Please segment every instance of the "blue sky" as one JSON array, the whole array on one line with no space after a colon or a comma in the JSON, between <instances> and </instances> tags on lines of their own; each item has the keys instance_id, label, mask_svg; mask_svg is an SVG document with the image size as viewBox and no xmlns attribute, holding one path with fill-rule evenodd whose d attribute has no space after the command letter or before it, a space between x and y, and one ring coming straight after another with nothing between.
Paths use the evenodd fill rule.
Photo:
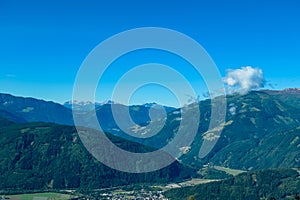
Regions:
<instances>
[{"instance_id":1,"label":"blue sky","mask_svg":"<svg viewBox=\"0 0 300 200\"><path fill-rule=\"evenodd\" d=\"M187 1L155 0L151 1L141 0L62 1L26 1L0 0L0 92L10 93L21 96L30 96L58 102L63 102L71 99L73 84L78 70L81 64L90 51L102 41L115 34L130 29L142 27L163 27L179 31L191 37L201 44L208 52L218 67L221 74L225 77L227 69L235 69L248 65L262 69L267 83L276 89L280 89L288 87L300 87L300 3L296 0L278 1L259 1L255 0L237 1L205 1L195 0ZM160 101L163 91L157 92L158 88L148 87L141 90L140 95L135 93L133 102ZM170 61L169 55L156 55L156 53L150 53L150 59L140 56L137 63L142 63L154 59L170 65L178 63ZM191 69L186 71L188 78L194 85L200 96L204 90L202 86L197 87L199 81ZM97 91L99 102L106 99L104 90L109 90L113 81L108 78L106 83L108 86L101 91ZM120 74L120 65L111 70L111 74ZM169 98L174 99L168 93L160 102L166 104ZM129 55L127 64L133 62ZM151 98L143 96L148 91ZM183 72L188 66L183 64L182 66Z\"/></svg>"}]
</instances>

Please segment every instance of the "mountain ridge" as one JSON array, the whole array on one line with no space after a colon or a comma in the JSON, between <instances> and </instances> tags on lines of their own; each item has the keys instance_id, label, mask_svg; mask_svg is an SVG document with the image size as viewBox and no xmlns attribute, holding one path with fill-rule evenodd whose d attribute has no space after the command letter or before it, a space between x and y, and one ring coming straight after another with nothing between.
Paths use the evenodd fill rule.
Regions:
<instances>
[{"instance_id":1,"label":"mountain ridge","mask_svg":"<svg viewBox=\"0 0 300 200\"><path fill-rule=\"evenodd\" d=\"M268 165L274 167L285 167L289 166L298 167L299 163L294 161L300 159L296 157L299 152L297 148L298 142L297 137L299 133L298 127L300 123L300 89L287 89L279 91L267 90L253 91L245 95L240 95L236 94L227 96L227 107L226 122L222 133L216 145L209 155L203 159L198 159L198 152L204 140L209 138L207 133L210 120L211 110L211 103L210 99L204 100L199 102L200 110L200 122L198 132L191 146L182 148L184 153L180 161L191 166L200 167L210 162L221 166L246 170L257 169L262 169L268 166L267 162L257 161L267 157L270 160L274 159L274 165ZM181 120L180 108L167 113L167 119L165 125L159 133L149 138L137 138L127 134L121 130L115 122L111 110L110 105L106 104L96 109L97 118L105 131L128 140L156 148L161 148L174 137ZM147 133L146 127L149 123L149 107L143 106L130 106L129 108L134 121L140 126L134 127L127 127L138 136ZM276 162L284 159L284 153L270 154L263 153L268 150L268 141L272 141L276 143L280 142L283 138L287 139L282 147L282 152L285 152L292 160L285 162ZM116 104L120 108L116 108L121 116L127 110L128 106ZM89 116L83 115L82 125L89 127ZM1 110L4 106L0 98L0 118L1 116ZM63 110L67 109L68 116L72 117L72 113L69 109L65 108ZM11 118L17 117L20 112L15 112ZM55 114L65 117L64 113L58 113ZM28 108L28 105L24 105L21 110ZM294 140L295 147L289 144ZM191 122L195 119L187 119ZM51 114L52 109L48 109ZM59 108L63 107L60 104ZM243 160L243 163L238 161ZM192 110L192 103L190 106ZM31 112L29 109L27 113Z\"/></svg>"}]
</instances>

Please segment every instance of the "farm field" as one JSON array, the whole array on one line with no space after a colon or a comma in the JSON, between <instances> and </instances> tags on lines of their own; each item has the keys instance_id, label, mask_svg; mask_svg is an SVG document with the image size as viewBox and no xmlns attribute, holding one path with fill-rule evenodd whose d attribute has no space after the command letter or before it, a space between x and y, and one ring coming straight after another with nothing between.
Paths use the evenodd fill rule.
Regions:
<instances>
[{"instance_id":1,"label":"farm field","mask_svg":"<svg viewBox=\"0 0 300 200\"><path fill-rule=\"evenodd\" d=\"M52 193L41 193L23 194L12 195L4 196L9 198L9 200L67 200L71 198L71 195L67 194L56 193L50 192Z\"/></svg>"}]
</instances>

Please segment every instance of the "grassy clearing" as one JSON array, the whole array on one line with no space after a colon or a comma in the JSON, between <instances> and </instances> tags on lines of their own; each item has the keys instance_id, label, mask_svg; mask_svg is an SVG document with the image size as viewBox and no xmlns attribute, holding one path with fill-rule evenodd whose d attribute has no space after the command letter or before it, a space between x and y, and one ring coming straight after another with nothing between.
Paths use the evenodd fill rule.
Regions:
<instances>
[{"instance_id":1,"label":"grassy clearing","mask_svg":"<svg viewBox=\"0 0 300 200\"><path fill-rule=\"evenodd\" d=\"M213 179L201 179L195 178L184 182L178 183L182 186L192 186L201 184L205 184L207 183L220 181L221 180Z\"/></svg>"},{"instance_id":2,"label":"grassy clearing","mask_svg":"<svg viewBox=\"0 0 300 200\"><path fill-rule=\"evenodd\" d=\"M48 200L66 200L70 199L71 195L66 194L54 193L35 193L31 194L26 194L10 195L6 196L10 198L10 200L32 200L36 198L36 199L43 198L48 198Z\"/></svg>"},{"instance_id":3,"label":"grassy clearing","mask_svg":"<svg viewBox=\"0 0 300 200\"><path fill-rule=\"evenodd\" d=\"M219 166L215 166L213 167L217 170L227 172L225 173L230 174L234 176L235 176L242 173L247 172L245 171L239 170L227 168Z\"/></svg>"},{"instance_id":4,"label":"grassy clearing","mask_svg":"<svg viewBox=\"0 0 300 200\"><path fill-rule=\"evenodd\" d=\"M164 191L171 189L178 188L193 186L202 184L206 184L207 183L221 181L217 179L205 179L193 178L193 179L186 181L178 183L172 183L165 186L156 186L158 187Z\"/></svg>"}]
</instances>

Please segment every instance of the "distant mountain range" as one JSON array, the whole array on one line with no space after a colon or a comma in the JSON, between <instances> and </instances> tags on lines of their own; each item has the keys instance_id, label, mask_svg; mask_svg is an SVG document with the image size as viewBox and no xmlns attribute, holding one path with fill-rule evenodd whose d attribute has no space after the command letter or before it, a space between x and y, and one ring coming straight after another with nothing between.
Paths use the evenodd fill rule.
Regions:
<instances>
[{"instance_id":1,"label":"distant mountain range","mask_svg":"<svg viewBox=\"0 0 300 200\"><path fill-rule=\"evenodd\" d=\"M164 106L160 106L155 103L149 103L142 105L137 105L127 106L116 103L110 100L101 103L97 103L78 101L69 101L62 105L57 103L31 98L18 97L7 94L0 94L0 117L5 118L17 123L32 122L50 122L67 125L74 125L72 111L73 107L74 112L81 116L81 123L78 125L94 128L90 123L93 113L90 111L95 108L99 122L103 131L110 132L117 134L120 132L119 128L115 121L111 108L112 105L117 111L119 115L124 115L128 109L134 122L138 124L148 124L150 119L149 114L149 110L152 108L164 108L168 112L175 110L175 108Z\"/></svg>"},{"instance_id":2,"label":"distant mountain range","mask_svg":"<svg viewBox=\"0 0 300 200\"><path fill-rule=\"evenodd\" d=\"M71 109L73 109L79 111L90 111L95 108L97 108L102 105L107 103L109 104L114 102L108 101L109 102L100 103L96 102L94 103L90 101L75 101L77 100L73 101L72 100L65 102L63 105L68 108Z\"/></svg>"},{"instance_id":3,"label":"distant mountain range","mask_svg":"<svg viewBox=\"0 0 300 200\"><path fill-rule=\"evenodd\" d=\"M73 125L72 115L72 111L60 104L48 101L40 100L32 98L17 97L9 94L0 94L0 117L3 117L15 122L51 122L60 124Z\"/></svg>"},{"instance_id":4,"label":"distant mountain range","mask_svg":"<svg viewBox=\"0 0 300 200\"><path fill-rule=\"evenodd\" d=\"M94 109L96 109L104 105L120 104L121 103L117 103L111 100L108 100L101 103L97 102L85 101L78 101L74 100L74 101L71 100L66 102L63 105L68 108L71 109L78 111L90 111ZM150 108L154 106L160 106L160 105L154 102L152 103L147 103L140 105L132 105L135 106L141 106L145 107ZM167 106L161 106L166 109L167 112L174 110L175 110L175 108Z\"/></svg>"}]
</instances>

